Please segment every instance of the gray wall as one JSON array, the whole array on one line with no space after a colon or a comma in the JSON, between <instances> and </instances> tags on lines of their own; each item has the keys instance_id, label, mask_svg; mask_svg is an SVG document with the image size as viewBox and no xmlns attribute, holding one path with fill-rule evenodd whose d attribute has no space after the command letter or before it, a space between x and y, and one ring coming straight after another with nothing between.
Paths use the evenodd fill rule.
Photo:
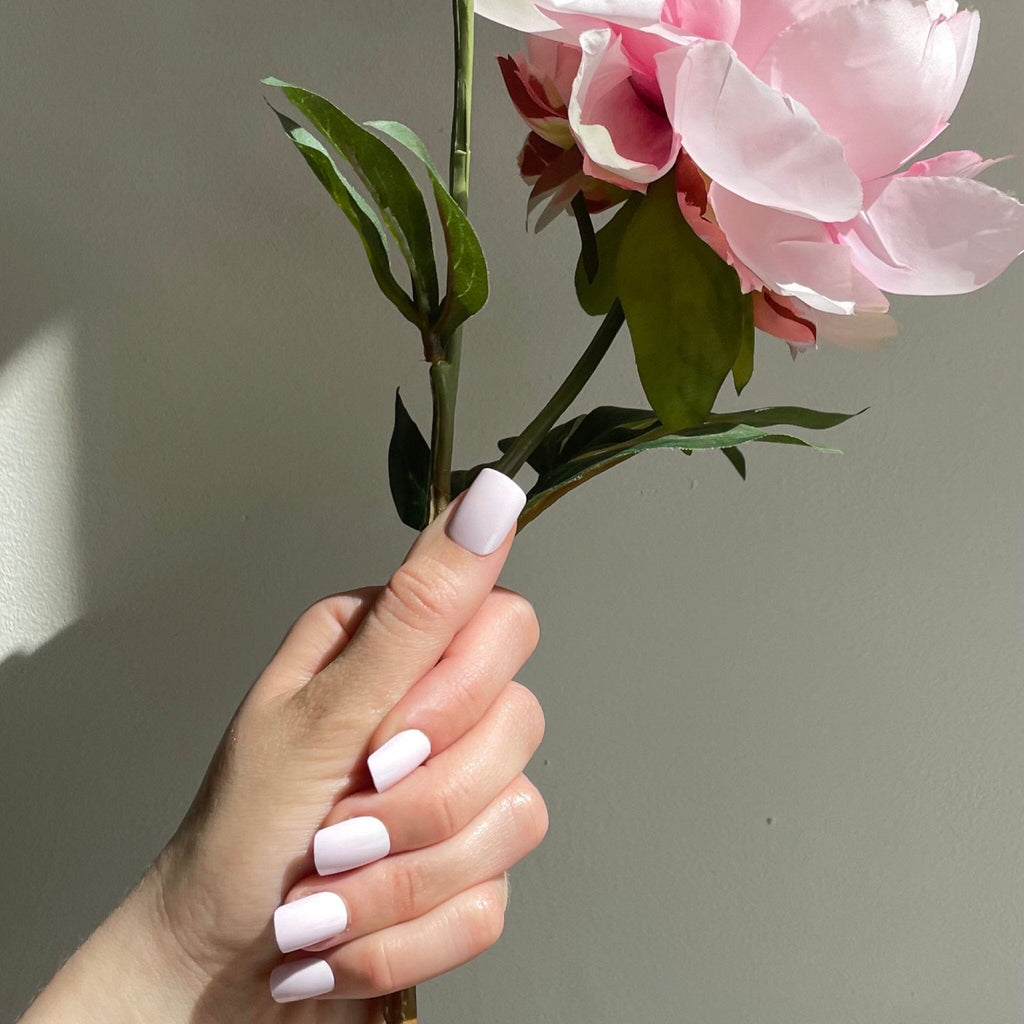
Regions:
<instances>
[{"instance_id":1,"label":"gray wall","mask_svg":"<svg viewBox=\"0 0 1024 1024\"><path fill-rule=\"evenodd\" d=\"M1024 262L978 296L896 302L903 336L880 355L824 348L792 364L783 344L763 338L749 401L871 411L833 434L845 457L782 448L752 452L745 485L719 456L652 455L615 470L558 505L520 538L503 581L535 601L545 633L522 678L543 698L550 729L531 773L553 811L550 838L515 874L507 935L492 954L421 991L425 1023L689 1021L711 1024L1006 1024L1022 1010L1022 490ZM415 340L378 297L348 228L290 148L261 98L260 77L271 73L324 91L360 117L399 117L443 153L449 115L448 3L241 3L9 0L1 6L0 396L4 401L0 785L3 796L0 1015L10 1018L142 871L182 814L228 716L294 616L321 594L383 579L411 539L391 512L383 463L395 384L425 413L425 379ZM575 244L568 220L534 238L523 230L525 196L513 163L522 134L491 57L517 45L510 32L479 25L473 211L493 268L494 298L467 336L459 456L480 460L551 392L593 326L574 307L569 284ZM979 0L984 25L978 65L946 146L1023 154L1021 4ZM580 406L642 401L623 342ZM1021 163L999 165L986 180L1019 191Z\"/></svg>"}]
</instances>

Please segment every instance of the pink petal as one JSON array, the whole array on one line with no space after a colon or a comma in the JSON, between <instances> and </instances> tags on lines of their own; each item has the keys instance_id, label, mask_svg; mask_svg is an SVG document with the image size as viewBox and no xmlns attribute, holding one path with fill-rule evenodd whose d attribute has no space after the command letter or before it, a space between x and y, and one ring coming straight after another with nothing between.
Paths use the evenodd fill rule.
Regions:
<instances>
[{"instance_id":1,"label":"pink petal","mask_svg":"<svg viewBox=\"0 0 1024 1024\"><path fill-rule=\"evenodd\" d=\"M812 309L799 300L791 300L795 311L803 314L814 323L818 339L843 347L856 350L873 350L882 347L885 341L896 336L898 332L896 322L888 315L889 301L879 290L858 271L853 270L853 288L855 304L854 315L838 315Z\"/></svg>"},{"instance_id":2,"label":"pink petal","mask_svg":"<svg viewBox=\"0 0 1024 1024\"><path fill-rule=\"evenodd\" d=\"M897 336L898 330L895 320L887 313L877 312L856 313L852 316L843 316L808 310L808 315L814 322L818 339L850 350L876 350L884 346L885 341Z\"/></svg>"},{"instance_id":3,"label":"pink petal","mask_svg":"<svg viewBox=\"0 0 1024 1024\"><path fill-rule=\"evenodd\" d=\"M584 16L617 24L646 24L657 23L661 18L664 0L540 0L539 6L559 14Z\"/></svg>"},{"instance_id":4,"label":"pink petal","mask_svg":"<svg viewBox=\"0 0 1024 1024\"><path fill-rule=\"evenodd\" d=\"M740 26L741 4L740 0L665 0L664 9L661 16L663 20L692 36L732 43Z\"/></svg>"},{"instance_id":5,"label":"pink petal","mask_svg":"<svg viewBox=\"0 0 1024 1024\"><path fill-rule=\"evenodd\" d=\"M843 160L842 145L824 132L804 106L769 88L740 63L734 52L725 43L709 41L661 53L656 59L668 116L679 135L683 146L704 173L730 191L754 203L825 221L839 221L851 218L862 207L861 183Z\"/></svg>"},{"instance_id":6,"label":"pink petal","mask_svg":"<svg viewBox=\"0 0 1024 1024\"><path fill-rule=\"evenodd\" d=\"M733 44L734 49L748 67L755 67L775 38L792 24L820 12L860 1L858 0L748 0L743 6L741 23Z\"/></svg>"},{"instance_id":7,"label":"pink petal","mask_svg":"<svg viewBox=\"0 0 1024 1024\"><path fill-rule=\"evenodd\" d=\"M676 186L679 205L685 219L695 234L711 247L714 252L736 270L740 279L741 289L744 294L762 289L764 283L738 259L730 247L725 233L709 213L707 184L694 163L685 153L680 153L676 166Z\"/></svg>"},{"instance_id":8,"label":"pink petal","mask_svg":"<svg viewBox=\"0 0 1024 1024\"><path fill-rule=\"evenodd\" d=\"M641 99L631 83L631 69L620 39L610 28L587 31L578 39L584 54L568 107L570 126L585 157L583 171L593 176L614 181L645 184L660 178L673 165L679 146L669 122Z\"/></svg>"},{"instance_id":9,"label":"pink petal","mask_svg":"<svg viewBox=\"0 0 1024 1024\"><path fill-rule=\"evenodd\" d=\"M957 74L947 101L946 120L950 117L959 102L972 69L977 49L980 27L980 13L971 11L963 11L950 18L947 24L954 41L957 54Z\"/></svg>"},{"instance_id":10,"label":"pink petal","mask_svg":"<svg viewBox=\"0 0 1024 1024\"><path fill-rule=\"evenodd\" d=\"M892 293L925 295L962 294L976 290L993 280L1024 250L1024 206L1015 199L977 181L962 177L896 176L883 183L859 217L840 228L839 238L850 248L855 266L878 287Z\"/></svg>"},{"instance_id":11,"label":"pink petal","mask_svg":"<svg viewBox=\"0 0 1024 1024\"><path fill-rule=\"evenodd\" d=\"M529 33L544 32L559 28L558 23L545 16L531 0L475 0L475 12L483 17L516 30Z\"/></svg>"},{"instance_id":12,"label":"pink petal","mask_svg":"<svg viewBox=\"0 0 1024 1024\"><path fill-rule=\"evenodd\" d=\"M539 8L561 27L556 36L573 43L578 36L587 31L611 26L618 27L652 28L661 24L661 13L664 0L537 0Z\"/></svg>"},{"instance_id":13,"label":"pink petal","mask_svg":"<svg viewBox=\"0 0 1024 1024\"><path fill-rule=\"evenodd\" d=\"M537 69L528 64L524 54L520 53L513 56L497 58L509 96L520 115L533 131L562 148L574 146L574 140L568 123L566 106L557 97L551 98L554 87L549 79L538 77Z\"/></svg>"},{"instance_id":14,"label":"pink petal","mask_svg":"<svg viewBox=\"0 0 1024 1024\"><path fill-rule=\"evenodd\" d=\"M632 84L648 105L657 110L663 109L664 105L657 77L656 56L664 51L691 45L698 40L682 30L665 24L640 28L620 27L617 30L632 70Z\"/></svg>"},{"instance_id":15,"label":"pink petal","mask_svg":"<svg viewBox=\"0 0 1024 1024\"><path fill-rule=\"evenodd\" d=\"M771 44L755 71L763 81L803 103L825 131L841 140L849 166L865 181L891 173L924 146L947 120L960 66L952 22L933 22L925 6L902 0L869 0L865 3L828 10L791 26Z\"/></svg>"},{"instance_id":16,"label":"pink petal","mask_svg":"<svg viewBox=\"0 0 1024 1024\"><path fill-rule=\"evenodd\" d=\"M578 47L564 44L541 36L531 35L527 40L528 67L544 84L548 100L553 108L564 108L571 91L580 64L581 54Z\"/></svg>"},{"instance_id":17,"label":"pink petal","mask_svg":"<svg viewBox=\"0 0 1024 1024\"><path fill-rule=\"evenodd\" d=\"M957 14L959 9L958 0L925 0L926 6L930 15L934 20L940 17L952 18Z\"/></svg>"},{"instance_id":18,"label":"pink petal","mask_svg":"<svg viewBox=\"0 0 1024 1024\"><path fill-rule=\"evenodd\" d=\"M536 0L476 0L475 11L482 16L510 28L529 33L542 33L550 38L574 44L578 36L585 31L610 24L639 26L658 24L664 0Z\"/></svg>"},{"instance_id":19,"label":"pink petal","mask_svg":"<svg viewBox=\"0 0 1024 1024\"><path fill-rule=\"evenodd\" d=\"M979 153L971 151L953 151L913 164L903 173L903 177L929 176L936 177L954 177L975 178L988 168L1011 158L984 159Z\"/></svg>"},{"instance_id":20,"label":"pink petal","mask_svg":"<svg viewBox=\"0 0 1024 1024\"><path fill-rule=\"evenodd\" d=\"M728 191L716 182L711 185L709 198L719 225L724 231L733 252L772 290L782 295L798 298L813 308L830 313L851 314L855 306L853 265L850 254L833 241L825 225L812 220L751 203Z\"/></svg>"},{"instance_id":21,"label":"pink petal","mask_svg":"<svg viewBox=\"0 0 1024 1024\"><path fill-rule=\"evenodd\" d=\"M754 320L756 328L779 339L787 341L790 345L805 348L814 346L816 342L816 328L814 322L808 317L798 315L794 301L768 291L754 293Z\"/></svg>"}]
</instances>

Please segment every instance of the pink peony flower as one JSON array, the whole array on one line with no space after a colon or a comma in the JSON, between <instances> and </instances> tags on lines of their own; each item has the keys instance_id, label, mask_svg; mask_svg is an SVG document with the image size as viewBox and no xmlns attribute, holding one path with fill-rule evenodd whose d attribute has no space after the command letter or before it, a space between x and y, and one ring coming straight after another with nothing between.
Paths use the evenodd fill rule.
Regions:
<instances>
[{"instance_id":1,"label":"pink peony flower","mask_svg":"<svg viewBox=\"0 0 1024 1024\"><path fill-rule=\"evenodd\" d=\"M636 191L674 170L682 212L696 232L738 271L744 291L756 291L757 325L799 347L813 344L819 335L846 345L873 345L894 333L883 291L898 294L963 294L988 284L1024 250L1024 204L975 179L991 162L971 152L949 153L908 165L949 123L973 65L981 16L947 0L477 0L477 13L543 40L553 89L530 115L543 132L569 133L581 153L583 175ZM533 60L532 54L517 65L526 76ZM567 68L577 64L570 86Z\"/></svg>"},{"instance_id":2,"label":"pink peony flower","mask_svg":"<svg viewBox=\"0 0 1024 1024\"><path fill-rule=\"evenodd\" d=\"M497 58L507 89L518 112L531 129L519 156L521 176L532 186L527 215L541 202L548 200L546 208L537 220L536 229L540 230L567 207L577 192L583 192L590 213L598 213L624 200L623 189L583 172L583 156L569 127L567 104L582 55L577 47L533 36L528 39L528 52Z\"/></svg>"}]
</instances>

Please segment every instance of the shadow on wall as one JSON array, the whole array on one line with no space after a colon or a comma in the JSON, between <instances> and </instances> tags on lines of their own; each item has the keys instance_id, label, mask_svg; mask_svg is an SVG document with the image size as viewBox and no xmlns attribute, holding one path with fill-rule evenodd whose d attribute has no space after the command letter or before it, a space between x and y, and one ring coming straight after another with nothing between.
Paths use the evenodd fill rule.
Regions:
<instances>
[{"instance_id":1,"label":"shadow on wall","mask_svg":"<svg viewBox=\"0 0 1024 1024\"><path fill-rule=\"evenodd\" d=\"M13 603L6 643L43 644L0 663L0 903L10 936L0 934L0 1018L11 1019L137 878L179 822L232 711L300 611L325 593L376 582L404 553L412 537L396 520L387 492L386 452L395 384L421 374L420 351L407 343L400 317L388 318L343 218L317 189L263 102L260 77L289 74L346 100L357 111L447 128L448 84L440 79L382 108L378 55L356 45L339 68L339 40L323 27L338 14L319 5L250 5L240 22L235 11L191 2L162 10L118 1L98 10L16 2L5 9L0 59L16 97L0 111L4 138L23 140L1 152L3 268L0 278L0 377L45 325L65 316L72 332L68 372L74 456L62 505L30 472L0 481L14 502L30 483L36 507L68 526L68 556L41 562L35 539L12 527L15 557L26 559L0 597ZM47 598L75 595L39 629L27 634L23 580L37 582ZM448 19L395 8L416 52L433 33L448 52ZM381 29L382 10L370 7L345 16L354 37ZM27 441L22 428L12 450L46 449L46 438Z\"/></svg>"},{"instance_id":2,"label":"shadow on wall","mask_svg":"<svg viewBox=\"0 0 1024 1024\"><path fill-rule=\"evenodd\" d=\"M369 553L337 554L337 573L324 567L328 524L322 518L284 522L271 519L190 552L179 570L132 594L132 601L106 613L87 615L30 654L14 653L0 665L0 775L3 797L0 837L0 901L6 921L17 923L17 944L8 947L0 977L0 1011L6 1020L20 1011L61 962L124 895L172 833L191 800L228 719L302 608L338 586L313 589L320 578L366 579L376 550L401 553L403 538L388 517L378 516L379 530L363 521L359 527Z\"/></svg>"},{"instance_id":3,"label":"shadow on wall","mask_svg":"<svg viewBox=\"0 0 1024 1024\"><path fill-rule=\"evenodd\" d=\"M86 216L66 221L25 202L4 235L4 247L17 253L3 273L0 375L12 368L26 342L64 310L73 326L68 383L75 463L49 488L30 472L0 482L15 503L32 491L31 509L67 524L71 546L65 561L41 559L30 530L14 529L15 554L27 564L0 567L12 585L0 588L18 626L25 617L25 577L61 605L49 630L11 634L28 646L85 609L84 616L29 653L12 653L0 666L0 903L11 934L0 950L0 1019L15 1018L71 951L117 903L169 837L187 807L230 716L300 610L328 592L376 581L411 540L389 506L385 458L394 373L368 345L354 352L347 335L372 336L377 309L354 298L363 283L336 252L339 229L312 189L298 189L300 208L286 212L270 198L266 215L253 216L238 204L209 221L148 226L147 255L115 243L143 213L132 197L107 211L113 223L103 231ZM374 445L355 444L349 409L360 380L380 381L380 422L368 421L366 399L360 400L360 435L378 439ZM13 442L14 458L48 444L19 423ZM172 165L149 187L172 195L177 171ZM354 313L344 325L332 316L347 289Z\"/></svg>"}]
</instances>

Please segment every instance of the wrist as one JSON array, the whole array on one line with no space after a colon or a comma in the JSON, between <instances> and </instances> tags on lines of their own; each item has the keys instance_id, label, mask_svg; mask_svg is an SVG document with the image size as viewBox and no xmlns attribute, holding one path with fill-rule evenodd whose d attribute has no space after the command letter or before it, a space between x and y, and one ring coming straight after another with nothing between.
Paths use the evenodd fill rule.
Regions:
<instances>
[{"instance_id":1,"label":"wrist","mask_svg":"<svg viewBox=\"0 0 1024 1024\"><path fill-rule=\"evenodd\" d=\"M150 870L130 894L63 966L22 1018L22 1024L47 1024L72 1020L79 1024L140 1024L158 1019L167 1024L188 1024L209 981L185 953L166 923L158 877Z\"/></svg>"}]
</instances>

